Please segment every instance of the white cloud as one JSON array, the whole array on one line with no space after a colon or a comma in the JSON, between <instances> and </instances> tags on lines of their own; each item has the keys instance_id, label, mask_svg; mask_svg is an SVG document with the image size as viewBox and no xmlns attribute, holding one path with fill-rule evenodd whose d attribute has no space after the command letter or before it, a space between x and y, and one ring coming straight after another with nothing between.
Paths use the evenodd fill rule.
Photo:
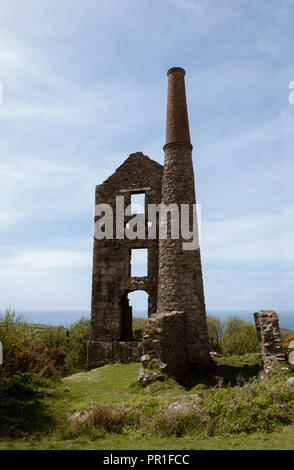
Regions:
<instances>
[{"instance_id":1,"label":"white cloud","mask_svg":"<svg viewBox=\"0 0 294 470\"><path fill-rule=\"evenodd\" d=\"M92 257L92 244L83 240L67 240L68 248L55 248L23 249L18 250L13 247L2 247L0 253L0 293L1 301L0 310L11 307L20 312L24 309L49 310L53 309L68 310L90 309L91 289ZM67 244L65 239L61 242L56 241L57 245Z\"/></svg>"},{"instance_id":2,"label":"white cloud","mask_svg":"<svg viewBox=\"0 0 294 470\"><path fill-rule=\"evenodd\" d=\"M103 169L98 172L89 165L83 165L68 167L58 163L28 157L22 159L15 157L11 163L0 163L0 230L5 229L30 220L35 223L40 223L45 219L51 219L68 218L85 214L90 217L94 207L94 199L95 185L102 182L108 175L108 171ZM21 231L21 224L17 228ZM112 160L116 160L115 154Z\"/></svg>"},{"instance_id":3,"label":"white cloud","mask_svg":"<svg viewBox=\"0 0 294 470\"><path fill-rule=\"evenodd\" d=\"M236 159L236 152L241 150L241 157L252 157L252 150L256 156L264 157L265 147L272 148L272 152L276 152L277 146L280 146L285 157L290 157L290 151L294 142L293 125L294 127L294 115L287 105L279 114L272 119L257 126L255 126L242 132L242 129L237 133L222 140L215 141L202 150L203 156L201 164L206 166L215 160L228 160ZM276 155L276 161L279 162L279 155ZM263 154L258 153L263 149ZM238 161L240 155L238 153Z\"/></svg>"},{"instance_id":4,"label":"white cloud","mask_svg":"<svg viewBox=\"0 0 294 470\"><path fill-rule=\"evenodd\" d=\"M266 267L275 265L281 270L287 266L294 268L294 247L291 241L294 237L294 209L286 209L280 213L265 215L260 214L250 217L242 217L226 220L206 222L202 222L202 253L204 261L207 265L228 266L254 266L260 269L266 269Z\"/></svg>"},{"instance_id":5,"label":"white cloud","mask_svg":"<svg viewBox=\"0 0 294 470\"><path fill-rule=\"evenodd\" d=\"M202 213L203 221L208 220L225 219L266 215L293 207L294 202L292 184L294 169L294 163L292 157L294 142L294 135L292 130L294 126L294 115L290 110L283 110L277 117L259 126L254 126L229 137L216 139L211 145L209 138L204 139L194 154L194 158L196 162L196 185L198 196L198 203L202 205Z\"/></svg>"},{"instance_id":6,"label":"white cloud","mask_svg":"<svg viewBox=\"0 0 294 470\"><path fill-rule=\"evenodd\" d=\"M32 251L21 251L13 258L6 261L7 265L16 269L30 267L28 268L45 269L74 268L87 267L91 265L92 261L91 253L87 252L68 250L36 250ZM2 265L5 269L5 260Z\"/></svg>"},{"instance_id":7,"label":"white cloud","mask_svg":"<svg viewBox=\"0 0 294 470\"><path fill-rule=\"evenodd\" d=\"M251 310L253 312L262 309L288 310L294 301L294 291L290 288L289 283L292 278L292 273L283 273L277 269L273 270L269 269L246 269L245 265L237 269L211 269L206 267L204 262L204 287L207 310L222 310L226 311L234 309L236 315L243 310Z\"/></svg>"}]
</instances>

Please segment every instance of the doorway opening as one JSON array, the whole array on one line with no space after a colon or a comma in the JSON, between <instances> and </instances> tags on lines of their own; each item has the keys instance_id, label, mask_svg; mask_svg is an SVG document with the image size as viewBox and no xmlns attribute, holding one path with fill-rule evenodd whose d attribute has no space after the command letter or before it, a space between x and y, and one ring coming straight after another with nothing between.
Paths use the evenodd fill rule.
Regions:
<instances>
[{"instance_id":1,"label":"doorway opening","mask_svg":"<svg viewBox=\"0 0 294 470\"><path fill-rule=\"evenodd\" d=\"M143 330L148 318L148 295L145 291L139 290L124 294L121 300L121 330L120 341L142 341L143 337Z\"/></svg>"}]
</instances>

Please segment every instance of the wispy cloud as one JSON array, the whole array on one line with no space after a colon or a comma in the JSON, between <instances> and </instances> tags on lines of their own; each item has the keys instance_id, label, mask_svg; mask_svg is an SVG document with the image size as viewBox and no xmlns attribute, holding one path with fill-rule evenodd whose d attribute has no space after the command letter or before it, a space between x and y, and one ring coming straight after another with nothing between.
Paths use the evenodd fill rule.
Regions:
<instances>
[{"instance_id":1,"label":"wispy cloud","mask_svg":"<svg viewBox=\"0 0 294 470\"><path fill-rule=\"evenodd\" d=\"M187 14L193 22L193 27L197 30L203 32L207 30L212 28L219 23L232 16L233 11L232 4L231 0L169 0L170 3Z\"/></svg>"},{"instance_id":2,"label":"wispy cloud","mask_svg":"<svg viewBox=\"0 0 294 470\"><path fill-rule=\"evenodd\" d=\"M203 223L202 244L204 261L209 266L235 266L247 268L254 266L259 269L261 267L275 266L279 270L294 268L294 248L291 242L294 232L294 209L288 209L281 212L268 215L251 216Z\"/></svg>"},{"instance_id":3,"label":"wispy cloud","mask_svg":"<svg viewBox=\"0 0 294 470\"><path fill-rule=\"evenodd\" d=\"M36 250L34 251L21 251L14 257L7 260L6 264L17 269L22 269L27 267L37 269L49 269L89 267L91 264L91 254L85 251L61 250ZM5 260L2 259L2 269L5 268Z\"/></svg>"}]
</instances>

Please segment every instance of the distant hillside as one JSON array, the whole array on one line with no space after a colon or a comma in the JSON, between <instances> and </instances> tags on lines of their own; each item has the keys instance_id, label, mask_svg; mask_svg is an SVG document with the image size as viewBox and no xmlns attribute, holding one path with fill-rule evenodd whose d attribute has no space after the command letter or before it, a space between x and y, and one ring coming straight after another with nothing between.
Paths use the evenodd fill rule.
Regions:
<instances>
[{"instance_id":1,"label":"distant hillside","mask_svg":"<svg viewBox=\"0 0 294 470\"><path fill-rule=\"evenodd\" d=\"M283 340L289 336L289 335L294 333L293 331L288 329L280 328L280 332L282 341L285 341Z\"/></svg>"}]
</instances>

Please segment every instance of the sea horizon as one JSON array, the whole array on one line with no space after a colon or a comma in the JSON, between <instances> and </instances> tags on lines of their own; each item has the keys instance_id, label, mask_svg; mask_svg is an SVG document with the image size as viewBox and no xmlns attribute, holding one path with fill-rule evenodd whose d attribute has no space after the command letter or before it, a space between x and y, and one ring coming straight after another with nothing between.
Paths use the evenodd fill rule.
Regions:
<instances>
[{"instance_id":1,"label":"sea horizon","mask_svg":"<svg viewBox=\"0 0 294 470\"><path fill-rule=\"evenodd\" d=\"M86 309L81 309L79 310L28 310L16 311L17 314L21 313L29 323L42 324L53 326L61 325L67 328L68 327L82 318L90 319L90 311ZM216 317L223 321L227 320L229 317L234 316L241 318L252 323L254 323L253 311L248 310L236 309L219 310L215 309L207 309L206 313L210 316ZM294 311L290 310L276 310L280 320L279 322L280 328L294 330ZM147 316L144 309L136 309L133 313L133 317L147 318Z\"/></svg>"}]
</instances>

